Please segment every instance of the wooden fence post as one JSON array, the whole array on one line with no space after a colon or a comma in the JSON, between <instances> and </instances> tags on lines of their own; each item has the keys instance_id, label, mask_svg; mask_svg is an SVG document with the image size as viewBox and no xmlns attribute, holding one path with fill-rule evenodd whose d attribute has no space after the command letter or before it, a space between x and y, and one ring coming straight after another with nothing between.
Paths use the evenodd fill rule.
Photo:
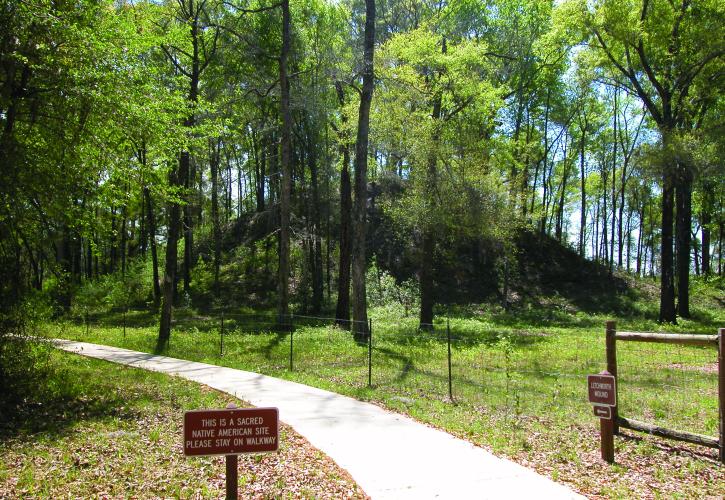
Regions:
<instances>
[{"instance_id":1,"label":"wooden fence post","mask_svg":"<svg viewBox=\"0 0 725 500\"><path fill-rule=\"evenodd\" d=\"M225 458L226 500L238 500L238 455L226 455ZM234 403L230 403L225 407L228 409L236 409L237 407Z\"/></svg>"},{"instance_id":2,"label":"wooden fence post","mask_svg":"<svg viewBox=\"0 0 725 500\"><path fill-rule=\"evenodd\" d=\"M606 321L606 348L607 370L615 379L615 386L618 386L617 373L616 335L616 321ZM613 432L614 435L619 435L618 414L618 407L614 406L611 410L612 414ZM619 401L617 396L616 402Z\"/></svg>"},{"instance_id":3,"label":"wooden fence post","mask_svg":"<svg viewBox=\"0 0 725 500\"><path fill-rule=\"evenodd\" d=\"M725 328L720 328L718 331L718 380L719 402L719 459L721 463L725 464Z\"/></svg>"}]
</instances>

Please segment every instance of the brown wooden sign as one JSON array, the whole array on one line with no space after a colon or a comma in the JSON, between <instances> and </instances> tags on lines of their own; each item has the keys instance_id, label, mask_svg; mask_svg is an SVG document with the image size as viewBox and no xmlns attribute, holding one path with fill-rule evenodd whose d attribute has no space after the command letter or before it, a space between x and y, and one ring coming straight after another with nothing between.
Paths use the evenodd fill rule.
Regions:
<instances>
[{"instance_id":1,"label":"brown wooden sign","mask_svg":"<svg viewBox=\"0 0 725 500\"><path fill-rule=\"evenodd\" d=\"M587 379L588 385L588 390L589 402L599 405L612 406L616 406L616 378L607 372L603 372L596 375L588 375Z\"/></svg>"},{"instance_id":2,"label":"brown wooden sign","mask_svg":"<svg viewBox=\"0 0 725 500\"><path fill-rule=\"evenodd\" d=\"M611 406L596 405L592 408L594 408L594 416L604 419L611 419L612 417Z\"/></svg>"},{"instance_id":3,"label":"brown wooden sign","mask_svg":"<svg viewBox=\"0 0 725 500\"><path fill-rule=\"evenodd\" d=\"M279 421L277 408L247 408L243 409L198 410L184 412L184 438L183 447L185 456L232 455L246 453L257 453L277 451L279 444Z\"/></svg>"}]
</instances>

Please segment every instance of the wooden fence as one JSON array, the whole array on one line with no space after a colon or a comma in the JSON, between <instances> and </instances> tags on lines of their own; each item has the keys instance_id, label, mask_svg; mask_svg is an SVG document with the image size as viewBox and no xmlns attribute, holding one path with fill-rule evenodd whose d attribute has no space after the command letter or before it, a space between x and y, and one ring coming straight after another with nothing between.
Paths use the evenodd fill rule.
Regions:
<instances>
[{"instance_id":1,"label":"wooden fence","mask_svg":"<svg viewBox=\"0 0 725 500\"><path fill-rule=\"evenodd\" d=\"M614 425L614 434L619 435L619 427L642 432L662 437L718 449L720 463L725 463L725 328L719 329L717 334L711 335L702 335L616 331L616 323L609 320L606 324L606 348L607 370L617 378L617 341L660 343L712 347L718 350L718 361L717 365L718 379L718 397L719 437L713 437L688 432L669 429L656 425L620 416L616 405L612 409L612 418ZM616 391L620 390L619 383Z\"/></svg>"}]
</instances>

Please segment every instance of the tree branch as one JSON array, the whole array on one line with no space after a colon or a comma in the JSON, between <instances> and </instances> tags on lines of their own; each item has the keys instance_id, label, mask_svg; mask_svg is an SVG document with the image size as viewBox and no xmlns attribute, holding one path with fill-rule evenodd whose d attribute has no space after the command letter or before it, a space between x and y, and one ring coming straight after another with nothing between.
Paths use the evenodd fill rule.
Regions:
<instances>
[{"instance_id":1,"label":"tree branch","mask_svg":"<svg viewBox=\"0 0 725 500\"><path fill-rule=\"evenodd\" d=\"M231 2L225 0L223 5L233 8L237 12L248 14L260 13L278 8L280 8L282 4L281 2L273 4L269 6L252 9L246 9L239 7L235 5Z\"/></svg>"},{"instance_id":2,"label":"tree branch","mask_svg":"<svg viewBox=\"0 0 725 500\"><path fill-rule=\"evenodd\" d=\"M162 44L161 47L167 57L172 63L177 70L187 77L191 79L192 75L184 69L174 57L166 46Z\"/></svg>"}]
</instances>

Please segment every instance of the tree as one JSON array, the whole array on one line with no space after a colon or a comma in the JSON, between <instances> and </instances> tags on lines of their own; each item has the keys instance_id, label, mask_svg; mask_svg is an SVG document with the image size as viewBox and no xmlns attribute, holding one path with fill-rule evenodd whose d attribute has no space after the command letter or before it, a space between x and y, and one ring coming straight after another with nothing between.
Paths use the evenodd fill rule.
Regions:
<instances>
[{"instance_id":1,"label":"tree","mask_svg":"<svg viewBox=\"0 0 725 500\"><path fill-rule=\"evenodd\" d=\"M721 2L683 0L677 3L660 0L624 1L602 0L594 3L577 0L569 0L558 7L559 18L566 26L579 28L591 51L593 65L609 73L614 84L637 96L643 103L658 129L666 155L661 169L662 193L660 322L676 322L673 246L673 231L675 196L679 200L677 246L679 259L678 272L680 292L680 313L689 314L688 290L689 274L691 168L679 161L675 146L677 136L690 121L693 111L701 101L708 101L722 92L723 65L725 54L725 45L721 37L706 36L721 22L725 8Z\"/></svg>"},{"instance_id":2,"label":"tree","mask_svg":"<svg viewBox=\"0 0 725 500\"><path fill-rule=\"evenodd\" d=\"M188 29L186 36L181 37L177 46L175 39L168 44L162 44L162 49L175 69L188 80L187 109L183 124L190 135L196 123L197 106L199 98L199 87L201 75L212 60L216 51L219 31L217 27L208 31L207 27L211 24L208 2L204 0L179 0L177 13L181 31ZM192 222L189 191L193 180L191 154L187 147L179 152L178 167L169 171L169 185L178 191L168 207L169 219L163 285L163 294L158 341L160 347L167 343L170 336L177 268L178 240L182 229L181 211L184 206L185 239L184 274L184 286L187 291L190 285L190 270L193 260Z\"/></svg>"},{"instance_id":3,"label":"tree","mask_svg":"<svg viewBox=\"0 0 725 500\"><path fill-rule=\"evenodd\" d=\"M375 12L375 0L365 0L365 21L363 51L362 86L361 90L355 151L354 174L354 195L352 226L352 282L353 330L358 341L363 341L369 336L367 313L367 299L365 279L367 262L366 257L367 176L368 147L369 139L370 110L374 87Z\"/></svg>"}]
</instances>

